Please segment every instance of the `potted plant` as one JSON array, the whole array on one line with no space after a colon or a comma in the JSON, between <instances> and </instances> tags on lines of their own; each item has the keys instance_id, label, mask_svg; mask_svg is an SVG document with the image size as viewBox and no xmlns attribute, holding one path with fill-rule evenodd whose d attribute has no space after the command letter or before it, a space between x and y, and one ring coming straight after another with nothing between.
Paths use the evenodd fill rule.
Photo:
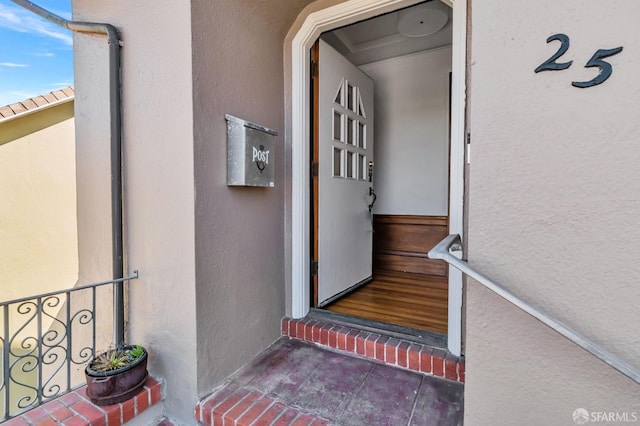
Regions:
<instances>
[{"instance_id":1,"label":"potted plant","mask_svg":"<svg viewBox=\"0 0 640 426\"><path fill-rule=\"evenodd\" d=\"M87 385L87 395L95 405L110 405L122 402L132 397L141 390L148 376L147 365L148 353L144 347L137 345L124 345L117 348L111 349L94 356L85 369L85 374Z\"/></svg>"}]
</instances>

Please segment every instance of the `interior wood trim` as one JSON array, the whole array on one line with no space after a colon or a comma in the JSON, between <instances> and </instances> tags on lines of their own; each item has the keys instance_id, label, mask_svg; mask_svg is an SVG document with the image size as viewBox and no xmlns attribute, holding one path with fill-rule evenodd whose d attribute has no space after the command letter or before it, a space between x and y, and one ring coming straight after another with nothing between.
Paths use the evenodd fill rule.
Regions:
<instances>
[{"instance_id":1,"label":"interior wood trim","mask_svg":"<svg viewBox=\"0 0 640 426\"><path fill-rule=\"evenodd\" d=\"M378 214L374 215L374 222L385 223L407 224L426 225L437 225L448 226L449 220L448 216L433 216L411 215L399 215Z\"/></svg>"},{"instance_id":2,"label":"interior wood trim","mask_svg":"<svg viewBox=\"0 0 640 426\"><path fill-rule=\"evenodd\" d=\"M314 44L311 50L312 61L315 65L315 69L312 74L312 129L312 165L319 162L319 96L320 92L319 85L319 76L316 74L319 69L319 38ZM319 258L319 177L315 175L312 178L312 197L313 201L312 214L313 227L312 234L313 243L312 254L313 261L317 263ZM311 278L313 288L311 298L312 306L318 306L318 274L314 273Z\"/></svg>"},{"instance_id":3,"label":"interior wood trim","mask_svg":"<svg viewBox=\"0 0 640 426\"><path fill-rule=\"evenodd\" d=\"M423 258L428 259L428 253L418 252L403 251L389 250L380 249L375 252L378 254L382 254L400 256L414 257L419 258Z\"/></svg>"}]
</instances>

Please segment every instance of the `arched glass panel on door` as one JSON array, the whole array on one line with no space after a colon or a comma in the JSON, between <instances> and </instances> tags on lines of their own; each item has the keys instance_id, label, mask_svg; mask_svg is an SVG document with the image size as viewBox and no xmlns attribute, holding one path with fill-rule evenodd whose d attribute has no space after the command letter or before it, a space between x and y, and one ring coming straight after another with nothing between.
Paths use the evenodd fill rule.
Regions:
<instances>
[{"instance_id":1,"label":"arched glass panel on door","mask_svg":"<svg viewBox=\"0 0 640 426\"><path fill-rule=\"evenodd\" d=\"M348 178L358 180L366 180L366 165L367 133L366 114L359 87L351 82L344 79L340 82L333 99L332 120L333 178ZM340 145L334 145L342 142L348 146Z\"/></svg>"}]
</instances>

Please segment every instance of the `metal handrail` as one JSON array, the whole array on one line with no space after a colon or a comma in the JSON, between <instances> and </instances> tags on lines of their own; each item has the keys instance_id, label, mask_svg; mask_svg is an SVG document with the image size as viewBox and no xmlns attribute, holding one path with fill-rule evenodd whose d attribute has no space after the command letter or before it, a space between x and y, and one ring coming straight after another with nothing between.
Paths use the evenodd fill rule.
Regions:
<instances>
[{"instance_id":1,"label":"metal handrail","mask_svg":"<svg viewBox=\"0 0 640 426\"><path fill-rule=\"evenodd\" d=\"M139 278L139 274L138 270L134 270L132 275L127 277L111 280L104 281L95 283L78 286L72 288L67 290L60 290L41 294L34 296L30 296L18 299L10 300L11 301L0 302L0 308L6 305L20 303L32 299L40 297L41 298L62 294L66 293L70 291L76 291L90 288L100 286L107 284L112 284L121 283Z\"/></svg>"},{"instance_id":2,"label":"metal handrail","mask_svg":"<svg viewBox=\"0 0 640 426\"><path fill-rule=\"evenodd\" d=\"M444 239L427 253L430 259L440 259L454 267L538 320L558 333L595 356L607 364L637 383L640 384L640 371L615 355L546 313L526 302L512 292L476 270L467 263L454 255L450 251L460 251L462 247L460 235L456 234L451 234Z\"/></svg>"}]
</instances>

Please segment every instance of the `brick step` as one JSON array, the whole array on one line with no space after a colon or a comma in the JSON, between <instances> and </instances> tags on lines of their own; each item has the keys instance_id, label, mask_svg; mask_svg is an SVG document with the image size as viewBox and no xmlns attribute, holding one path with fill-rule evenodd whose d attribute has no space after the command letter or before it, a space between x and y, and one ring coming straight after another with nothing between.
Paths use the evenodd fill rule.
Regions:
<instances>
[{"instance_id":1,"label":"brick step","mask_svg":"<svg viewBox=\"0 0 640 426\"><path fill-rule=\"evenodd\" d=\"M131 399L117 404L106 406L98 406L92 403L86 393L86 385L20 415L3 423L4 426L29 426L36 425L40 426L60 424L82 426L98 425L119 426L124 424L142 413L152 406L161 401L162 397L162 382L149 377L141 391ZM173 423L164 423L165 426Z\"/></svg>"},{"instance_id":2,"label":"brick step","mask_svg":"<svg viewBox=\"0 0 640 426\"><path fill-rule=\"evenodd\" d=\"M334 324L328 321L310 318L295 319L283 318L281 331L284 337L300 340L344 353L421 373L462 383L465 381L465 366L464 357L457 357L443 349L384 335L380 333L366 331L353 327Z\"/></svg>"},{"instance_id":3,"label":"brick step","mask_svg":"<svg viewBox=\"0 0 640 426\"><path fill-rule=\"evenodd\" d=\"M220 389L197 405L195 413L196 420L202 425L235 425L239 426L260 425L272 425L319 426L328 424L327 420L277 400L273 397L264 393L239 386L235 383L230 383Z\"/></svg>"},{"instance_id":4,"label":"brick step","mask_svg":"<svg viewBox=\"0 0 640 426\"><path fill-rule=\"evenodd\" d=\"M337 426L346 424L415 426L431 424L462 425L464 384L415 371L390 366L378 361L284 336L227 379L226 383L198 403L195 410L195 417L199 425L214 426L234 425L239 426L316 426L320 425Z\"/></svg>"}]
</instances>

